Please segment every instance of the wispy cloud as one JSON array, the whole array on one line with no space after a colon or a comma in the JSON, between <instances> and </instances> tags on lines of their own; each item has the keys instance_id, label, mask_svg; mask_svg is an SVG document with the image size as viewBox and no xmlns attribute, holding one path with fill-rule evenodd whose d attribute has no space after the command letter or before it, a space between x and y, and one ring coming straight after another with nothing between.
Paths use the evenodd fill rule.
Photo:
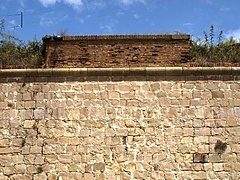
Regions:
<instances>
[{"instance_id":1,"label":"wispy cloud","mask_svg":"<svg viewBox=\"0 0 240 180\"><path fill-rule=\"evenodd\" d=\"M236 40L240 41L240 27L239 29L233 30L231 30L225 33L225 37L228 38L232 38Z\"/></svg>"},{"instance_id":2,"label":"wispy cloud","mask_svg":"<svg viewBox=\"0 0 240 180\"><path fill-rule=\"evenodd\" d=\"M139 19L140 17L140 15L136 13L137 14L135 14L132 16L136 19Z\"/></svg>"},{"instance_id":3,"label":"wispy cloud","mask_svg":"<svg viewBox=\"0 0 240 180\"><path fill-rule=\"evenodd\" d=\"M53 5L57 3L61 3L61 2L69 5L77 9L81 7L82 7L83 3L82 0L39 0L41 4L42 3L45 7L51 6L49 5Z\"/></svg>"},{"instance_id":4,"label":"wispy cloud","mask_svg":"<svg viewBox=\"0 0 240 180\"><path fill-rule=\"evenodd\" d=\"M102 7L106 6L106 5L108 1L106 0L38 0L43 6L47 7L53 5L57 3L64 3L71 6L76 9L82 8L83 6L89 9L94 9L98 7ZM126 6L131 5L135 3L140 3L145 4L147 0L117 0L117 2Z\"/></svg>"},{"instance_id":5,"label":"wispy cloud","mask_svg":"<svg viewBox=\"0 0 240 180\"><path fill-rule=\"evenodd\" d=\"M224 7L220 8L220 11L225 12L229 12L230 10L231 9L227 7Z\"/></svg>"},{"instance_id":6,"label":"wispy cloud","mask_svg":"<svg viewBox=\"0 0 240 180\"><path fill-rule=\"evenodd\" d=\"M69 17L66 15L62 17L58 16L52 12L48 12L50 13L46 13L40 16L40 26L44 27L48 26L55 25L63 21Z\"/></svg>"},{"instance_id":7,"label":"wispy cloud","mask_svg":"<svg viewBox=\"0 0 240 180\"><path fill-rule=\"evenodd\" d=\"M130 5L134 3L141 3L145 4L146 2L146 0L119 0L119 2L125 5Z\"/></svg>"},{"instance_id":8,"label":"wispy cloud","mask_svg":"<svg viewBox=\"0 0 240 180\"><path fill-rule=\"evenodd\" d=\"M100 25L100 30L101 28L104 32L104 34L113 34L113 27L110 25Z\"/></svg>"},{"instance_id":9,"label":"wispy cloud","mask_svg":"<svg viewBox=\"0 0 240 180\"><path fill-rule=\"evenodd\" d=\"M6 7L2 5L0 5L0 10L6 10Z\"/></svg>"},{"instance_id":10,"label":"wispy cloud","mask_svg":"<svg viewBox=\"0 0 240 180\"><path fill-rule=\"evenodd\" d=\"M16 24L15 20L10 20L9 23L10 25L15 26L16 26Z\"/></svg>"},{"instance_id":11,"label":"wispy cloud","mask_svg":"<svg viewBox=\"0 0 240 180\"><path fill-rule=\"evenodd\" d=\"M105 0L84 0L86 1L83 0L83 2L84 6L88 9L94 10L98 8L101 8L106 7L106 3L107 4Z\"/></svg>"},{"instance_id":12,"label":"wispy cloud","mask_svg":"<svg viewBox=\"0 0 240 180\"><path fill-rule=\"evenodd\" d=\"M114 34L114 30L116 26L118 23L118 21L113 19L110 19L108 23L104 25L102 24L100 24L100 28L103 32L105 34Z\"/></svg>"},{"instance_id":13,"label":"wispy cloud","mask_svg":"<svg viewBox=\"0 0 240 180\"><path fill-rule=\"evenodd\" d=\"M185 23L183 23L179 25L186 26L192 26L193 24L189 22Z\"/></svg>"},{"instance_id":14,"label":"wispy cloud","mask_svg":"<svg viewBox=\"0 0 240 180\"><path fill-rule=\"evenodd\" d=\"M25 7L25 0L18 0L19 4L20 2L21 8L23 8Z\"/></svg>"}]
</instances>

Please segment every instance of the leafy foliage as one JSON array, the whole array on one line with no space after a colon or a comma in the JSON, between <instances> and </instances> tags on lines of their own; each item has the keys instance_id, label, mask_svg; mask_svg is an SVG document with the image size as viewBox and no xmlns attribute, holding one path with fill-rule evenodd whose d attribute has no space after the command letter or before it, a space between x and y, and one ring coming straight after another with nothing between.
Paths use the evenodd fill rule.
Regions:
<instances>
[{"instance_id":1,"label":"leafy foliage","mask_svg":"<svg viewBox=\"0 0 240 180\"><path fill-rule=\"evenodd\" d=\"M203 40L199 38L196 40L191 40L191 47L190 51L191 57L191 61L198 63L203 63L207 64L212 63L232 63L230 64L236 63L240 63L240 44L235 40L233 38L227 39L224 41L222 41L223 31L222 29L216 39L216 36L215 38L214 26L212 25L211 24L209 34L204 31L204 40Z\"/></svg>"},{"instance_id":2,"label":"leafy foliage","mask_svg":"<svg viewBox=\"0 0 240 180\"><path fill-rule=\"evenodd\" d=\"M34 68L41 67L43 63L43 54L42 56L43 50L43 43L35 39L27 42L28 43L22 43L19 39L12 35L5 32L4 22L5 23L4 19L3 18L0 23L0 68Z\"/></svg>"}]
</instances>

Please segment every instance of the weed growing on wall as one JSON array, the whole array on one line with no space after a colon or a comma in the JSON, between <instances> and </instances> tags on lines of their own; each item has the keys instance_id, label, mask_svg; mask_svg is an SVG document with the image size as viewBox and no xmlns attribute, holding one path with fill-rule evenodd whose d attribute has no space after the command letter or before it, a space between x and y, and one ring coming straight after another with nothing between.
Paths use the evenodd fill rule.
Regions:
<instances>
[{"instance_id":1,"label":"weed growing on wall","mask_svg":"<svg viewBox=\"0 0 240 180\"><path fill-rule=\"evenodd\" d=\"M223 41L223 31L222 29L218 35L216 35L213 24L210 27L209 33L208 33L204 31L204 39L199 38L195 40L191 40L191 46L190 51L191 57L191 61L198 63L202 63L213 62L217 63L220 62L235 63L239 63L240 61L240 44L235 40L233 38L227 39Z\"/></svg>"}]
</instances>

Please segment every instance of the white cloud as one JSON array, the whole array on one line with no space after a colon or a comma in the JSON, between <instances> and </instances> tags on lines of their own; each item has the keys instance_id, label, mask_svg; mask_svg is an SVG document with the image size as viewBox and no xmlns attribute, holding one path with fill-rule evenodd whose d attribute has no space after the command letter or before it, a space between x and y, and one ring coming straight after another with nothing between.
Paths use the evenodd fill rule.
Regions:
<instances>
[{"instance_id":1,"label":"white cloud","mask_svg":"<svg viewBox=\"0 0 240 180\"><path fill-rule=\"evenodd\" d=\"M69 5L74 7L76 9L80 8L83 4L82 0L39 0L46 8L47 6L56 4L58 2L60 3L61 2Z\"/></svg>"},{"instance_id":2,"label":"white cloud","mask_svg":"<svg viewBox=\"0 0 240 180\"><path fill-rule=\"evenodd\" d=\"M139 19L140 17L140 15L136 13L137 14L135 14L132 16L136 19Z\"/></svg>"},{"instance_id":3,"label":"white cloud","mask_svg":"<svg viewBox=\"0 0 240 180\"><path fill-rule=\"evenodd\" d=\"M100 24L100 28L104 34L114 34L114 32L115 28L118 23L118 21L114 19L109 19L109 22L108 23L103 25L104 24Z\"/></svg>"},{"instance_id":4,"label":"white cloud","mask_svg":"<svg viewBox=\"0 0 240 180\"><path fill-rule=\"evenodd\" d=\"M2 5L0 5L0 10L6 10L6 7Z\"/></svg>"},{"instance_id":5,"label":"white cloud","mask_svg":"<svg viewBox=\"0 0 240 180\"><path fill-rule=\"evenodd\" d=\"M26 7L25 6L25 0L19 0L19 2L22 8Z\"/></svg>"},{"instance_id":6,"label":"white cloud","mask_svg":"<svg viewBox=\"0 0 240 180\"><path fill-rule=\"evenodd\" d=\"M231 9L227 7L224 7L220 8L220 11L225 12L229 12L230 10Z\"/></svg>"},{"instance_id":7,"label":"white cloud","mask_svg":"<svg viewBox=\"0 0 240 180\"><path fill-rule=\"evenodd\" d=\"M102 29L105 35L106 34L113 34L113 27L110 25L100 25L100 29Z\"/></svg>"},{"instance_id":8,"label":"white cloud","mask_svg":"<svg viewBox=\"0 0 240 180\"><path fill-rule=\"evenodd\" d=\"M14 26L16 25L16 24L15 20L10 20L9 23L10 24Z\"/></svg>"},{"instance_id":9,"label":"white cloud","mask_svg":"<svg viewBox=\"0 0 240 180\"><path fill-rule=\"evenodd\" d=\"M193 24L189 22L185 23L183 23L179 25L186 26L192 26Z\"/></svg>"},{"instance_id":10,"label":"white cloud","mask_svg":"<svg viewBox=\"0 0 240 180\"><path fill-rule=\"evenodd\" d=\"M145 0L119 0L119 2L125 5L130 5L134 3L141 3L145 4L146 3Z\"/></svg>"},{"instance_id":11,"label":"white cloud","mask_svg":"<svg viewBox=\"0 0 240 180\"><path fill-rule=\"evenodd\" d=\"M52 17L52 13L48 13L43 15L40 17L40 26L47 27L45 26L50 26L54 24L55 24L56 21L57 20Z\"/></svg>"},{"instance_id":12,"label":"white cloud","mask_svg":"<svg viewBox=\"0 0 240 180\"><path fill-rule=\"evenodd\" d=\"M82 0L63 0L63 2L77 8L83 5L83 4Z\"/></svg>"},{"instance_id":13,"label":"white cloud","mask_svg":"<svg viewBox=\"0 0 240 180\"><path fill-rule=\"evenodd\" d=\"M53 5L55 5L57 3L63 3L73 7L73 8L78 10L84 7L88 9L93 9L101 7L105 7L106 6L108 1L106 0L38 0L43 6L47 7ZM140 3L145 4L147 0L117 0L117 2L124 5L125 6L131 5L135 3ZM21 2L25 0L20 0Z\"/></svg>"},{"instance_id":14,"label":"white cloud","mask_svg":"<svg viewBox=\"0 0 240 180\"><path fill-rule=\"evenodd\" d=\"M101 8L106 7L106 0L82 0L84 5L87 9L94 10L98 8Z\"/></svg>"},{"instance_id":15,"label":"white cloud","mask_svg":"<svg viewBox=\"0 0 240 180\"><path fill-rule=\"evenodd\" d=\"M41 4L42 3L44 6L48 7L46 6L52 5L59 1L60 0L39 0Z\"/></svg>"},{"instance_id":16,"label":"white cloud","mask_svg":"<svg viewBox=\"0 0 240 180\"><path fill-rule=\"evenodd\" d=\"M60 16L52 12L48 12L50 13L46 13L40 16L40 26L47 27L45 26L50 26L58 24L62 22L68 18L68 15L62 16Z\"/></svg>"},{"instance_id":17,"label":"white cloud","mask_svg":"<svg viewBox=\"0 0 240 180\"><path fill-rule=\"evenodd\" d=\"M229 38L227 39L232 38L236 40L240 41L240 27L239 29L233 30L231 30L224 34L226 38Z\"/></svg>"}]
</instances>

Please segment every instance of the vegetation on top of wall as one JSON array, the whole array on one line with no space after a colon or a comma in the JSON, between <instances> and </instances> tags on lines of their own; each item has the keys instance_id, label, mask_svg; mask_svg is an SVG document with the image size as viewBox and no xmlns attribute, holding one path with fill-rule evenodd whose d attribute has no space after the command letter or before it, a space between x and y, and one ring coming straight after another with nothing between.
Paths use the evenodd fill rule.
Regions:
<instances>
[{"instance_id":1,"label":"vegetation on top of wall","mask_svg":"<svg viewBox=\"0 0 240 180\"><path fill-rule=\"evenodd\" d=\"M38 68L42 66L44 58L43 55L43 50L44 50L42 42L35 39L31 40L24 44L21 40L14 36L8 33L6 33L4 23L5 23L4 19L0 21L0 69L3 68Z\"/></svg>"},{"instance_id":2,"label":"vegetation on top of wall","mask_svg":"<svg viewBox=\"0 0 240 180\"><path fill-rule=\"evenodd\" d=\"M223 40L223 30L217 36L215 33L214 27L212 24L208 33L204 31L204 39L199 38L197 39L191 39L190 44L190 57L189 61L183 64L179 64L179 66L220 66L218 65L239 66L240 64L240 45L237 41L232 38ZM44 61L44 46L43 42L36 39L31 40L26 43L24 43L16 37L8 33L6 33L4 24L5 22L3 18L0 22L0 68L39 68L43 67Z\"/></svg>"},{"instance_id":3,"label":"vegetation on top of wall","mask_svg":"<svg viewBox=\"0 0 240 180\"><path fill-rule=\"evenodd\" d=\"M191 40L190 50L190 54L191 56L190 61L197 65L205 66L226 65L236 65L240 64L240 43L239 43L235 40L233 38L227 39L223 41L223 30L221 30L219 34L216 36L213 25L211 25L210 28L209 33L208 33L204 31L204 39L199 38L195 40Z\"/></svg>"}]
</instances>

